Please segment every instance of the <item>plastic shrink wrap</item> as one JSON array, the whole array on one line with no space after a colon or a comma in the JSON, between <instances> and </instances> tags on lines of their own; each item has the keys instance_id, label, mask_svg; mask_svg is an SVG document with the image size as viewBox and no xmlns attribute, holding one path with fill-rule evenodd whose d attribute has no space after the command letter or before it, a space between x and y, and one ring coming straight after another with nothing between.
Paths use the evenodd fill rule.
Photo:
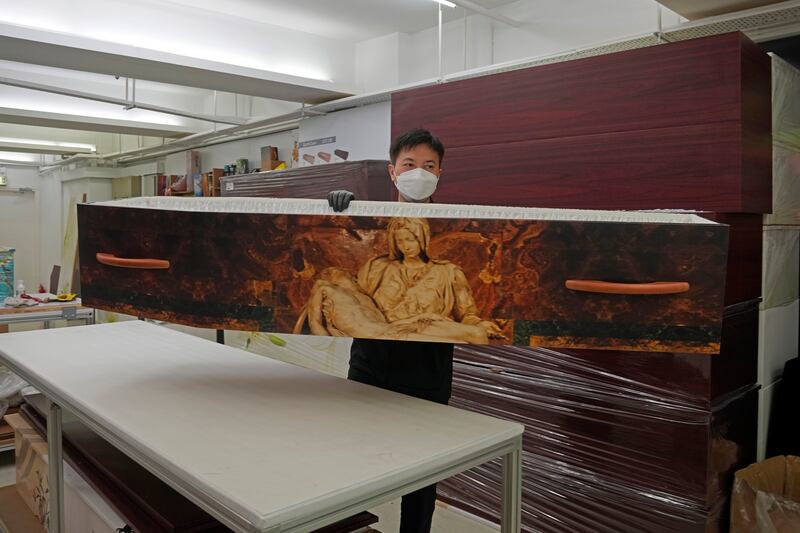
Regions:
<instances>
[{"instance_id":1,"label":"plastic shrink wrap","mask_svg":"<svg viewBox=\"0 0 800 533\"><path fill-rule=\"evenodd\" d=\"M526 425L523 446L523 530L531 532L687 532L724 531L727 523L728 500L733 472L755 459L754 419L757 408L757 385L744 385L709 404L706 386L709 375L708 362L697 356L663 353L588 352L508 347L457 347L451 405L520 422ZM499 463L466 472L439 484L440 497L449 503L497 522L501 473Z\"/></svg>"}]
</instances>

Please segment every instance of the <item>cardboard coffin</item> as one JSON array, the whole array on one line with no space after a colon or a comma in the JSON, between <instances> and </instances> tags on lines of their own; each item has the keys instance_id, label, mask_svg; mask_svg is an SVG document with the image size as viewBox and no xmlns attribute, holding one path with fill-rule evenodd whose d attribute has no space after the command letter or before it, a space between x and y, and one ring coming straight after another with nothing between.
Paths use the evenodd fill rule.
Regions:
<instances>
[{"instance_id":1,"label":"cardboard coffin","mask_svg":"<svg viewBox=\"0 0 800 533\"><path fill-rule=\"evenodd\" d=\"M728 235L728 227L690 214L643 213L360 202L354 202L345 214L334 214L325 201L257 198L141 198L82 205L78 207L82 300L87 306L200 327L415 341L709 353L719 353Z\"/></svg>"}]
</instances>

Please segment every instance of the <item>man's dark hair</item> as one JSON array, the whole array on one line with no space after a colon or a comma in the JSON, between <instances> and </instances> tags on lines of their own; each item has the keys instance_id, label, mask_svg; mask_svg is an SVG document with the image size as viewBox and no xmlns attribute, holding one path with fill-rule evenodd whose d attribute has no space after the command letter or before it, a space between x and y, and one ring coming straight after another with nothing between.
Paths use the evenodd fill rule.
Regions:
<instances>
[{"instance_id":1,"label":"man's dark hair","mask_svg":"<svg viewBox=\"0 0 800 533\"><path fill-rule=\"evenodd\" d=\"M414 148L419 145L428 145L439 155L440 165L443 160L445 149L441 141L430 133L427 129L417 128L409 131L397 137L392 144L390 150L390 155L391 163L395 164L398 156L401 151Z\"/></svg>"}]
</instances>

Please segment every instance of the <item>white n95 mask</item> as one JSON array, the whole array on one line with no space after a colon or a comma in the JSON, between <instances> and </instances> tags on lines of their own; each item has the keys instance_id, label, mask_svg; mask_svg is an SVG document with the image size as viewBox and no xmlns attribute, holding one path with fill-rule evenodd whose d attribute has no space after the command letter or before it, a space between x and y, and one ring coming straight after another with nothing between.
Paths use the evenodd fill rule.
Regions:
<instances>
[{"instance_id":1,"label":"white n95 mask","mask_svg":"<svg viewBox=\"0 0 800 533\"><path fill-rule=\"evenodd\" d=\"M432 196L437 187L439 178L434 174L422 168L417 168L404 172L396 176L395 184L400 193L407 199L419 202L427 199Z\"/></svg>"}]
</instances>

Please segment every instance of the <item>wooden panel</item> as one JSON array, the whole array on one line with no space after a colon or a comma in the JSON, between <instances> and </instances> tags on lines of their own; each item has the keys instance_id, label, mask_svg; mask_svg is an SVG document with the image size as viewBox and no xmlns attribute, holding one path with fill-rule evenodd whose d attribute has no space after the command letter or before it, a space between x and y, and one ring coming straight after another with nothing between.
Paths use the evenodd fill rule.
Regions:
<instances>
[{"instance_id":1,"label":"wooden panel","mask_svg":"<svg viewBox=\"0 0 800 533\"><path fill-rule=\"evenodd\" d=\"M518 70L397 93L392 96L392 134L396 135L421 124L441 137L447 148L494 145L526 140L579 136L613 132L642 130L739 120L741 111L739 36L735 33Z\"/></svg>"},{"instance_id":2,"label":"wooden panel","mask_svg":"<svg viewBox=\"0 0 800 533\"><path fill-rule=\"evenodd\" d=\"M620 209L668 208L726 212L768 213L771 205L770 90L769 57L740 33L733 33L519 70L397 93L392 98L392 133L396 135L418 125L431 129L447 146L437 201L545 207Z\"/></svg>"},{"instance_id":3,"label":"wooden panel","mask_svg":"<svg viewBox=\"0 0 800 533\"><path fill-rule=\"evenodd\" d=\"M263 172L246 175L221 178L221 195L228 197L282 197L325 198L328 192L339 189L345 189L354 193L357 199L362 200L388 201L394 199L394 188L387 170L388 160L364 160L311 166L271 172Z\"/></svg>"},{"instance_id":4,"label":"wooden panel","mask_svg":"<svg viewBox=\"0 0 800 533\"><path fill-rule=\"evenodd\" d=\"M743 213L702 213L703 217L729 226L729 242L725 289L725 305L728 306L762 297L762 248L763 244L762 215Z\"/></svg>"},{"instance_id":5,"label":"wooden panel","mask_svg":"<svg viewBox=\"0 0 800 533\"><path fill-rule=\"evenodd\" d=\"M740 129L736 122L723 123L675 128L537 140L483 147L459 147L448 150L436 198L438 202L451 203L594 209L623 209L688 208L700 197L707 211L740 211L744 209L739 182L740 161L737 157L740 144Z\"/></svg>"},{"instance_id":6,"label":"wooden panel","mask_svg":"<svg viewBox=\"0 0 800 533\"><path fill-rule=\"evenodd\" d=\"M728 229L723 225L440 218L403 219L431 241L423 246L428 262L421 277L405 280L400 260L387 258L390 218L365 216L289 215L163 210L92 204L78 207L83 301L94 307L203 327L292 333L316 307L327 325L323 333L353 337L485 343L493 327L503 332L492 341L503 344L684 351L718 353ZM688 292L661 295L599 294L570 290L564 285L568 279L637 283L672 281L688 283ZM97 262L98 251L133 258L156 258L169 261L168 270L120 269ZM334 284L322 275L330 267L358 276L358 280L337 278ZM323 302L336 302L333 307L357 310L359 315L335 315Z\"/></svg>"},{"instance_id":7,"label":"wooden panel","mask_svg":"<svg viewBox=\"0 0 800 533\"><path fill-rule=\"evenodd\" d=\"M49 495L48 484L48 467L46 459L48 451L48 446L46 440L30 427L18 413L4 417L6 421L15 431L16 485L17 492L41 525L47 524L48 517Z\"/></svg>"},{"instance_id":8,"label":"wooden panel","mask_svg":"<svg viewBox=\"0 0 800 533\"><path fill-rule=\"evenodd\" d=\"M34 515L26 508L23 500L18 493L15 485L11 485L0 488L0 523L7 528L11 532L38 533L47 533L47 530L42 526Z\"/></svg>"}]
</instances>

